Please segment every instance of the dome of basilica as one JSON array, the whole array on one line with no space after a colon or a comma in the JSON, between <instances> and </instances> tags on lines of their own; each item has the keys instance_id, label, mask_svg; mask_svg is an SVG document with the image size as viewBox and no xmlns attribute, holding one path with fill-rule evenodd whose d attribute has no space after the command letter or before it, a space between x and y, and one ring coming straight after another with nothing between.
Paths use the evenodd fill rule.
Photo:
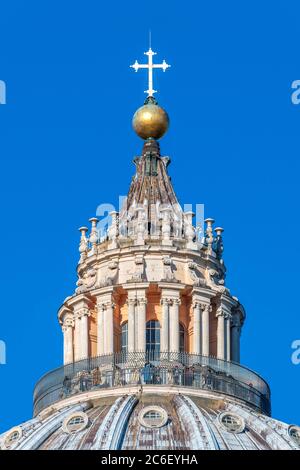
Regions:
<instances>
[{"instance_id":1,"label":"dome of basilica","mask_svg":"<svg viewBox=\"0 0 300 470\"><path fill-rule=\"evenodd\" d=\"M179 393L175 389L163 394L153 387L145 393L141 389L129 390L127 394L114 396L113 389L106 395L98 392L93 394L77 396L76 401L69 400L60 403L21 425L10 430L0 437L1 449L38 450L100 450L197 450L256 450L299 449L300 439L300 428L288 425L257 412L244 404L221 395L212 393L193 394Z\"/></svg>"},{"instance_id":2,"label":"dome of basilica","mask_svg":"<svg viewBox=\"0 0 300 470\"><path fill-rule=\"evenodd\" d=\"M260 375L240 363L240 339L246 316L245 308L227 286L222 228L214 225L214 220L197 213L194 224L192 209L183 210L177 198L168 169L170 157L161 155L158 140L168 130L169 118L153 97L152 67L166 69L170 66L164 62L154 65L151 47L146 54L149 60L148 65L135 63L132 68L149 68L148 97L144 106L136 112L133 121L135 132L145 140L141 155L134 158L135 170L128 193L119 210L110 212L111 222L107 228L95 217L90 218L90 228L81 225L76 285L57 311L63 338L63 366L45 374L37 383L34 390L34 418L0 435L0 449L5 450L183 450L300 450L300 428L292 423L288 425L271 417L271 397L269 385Z\"/></svg>"}]
</instances>

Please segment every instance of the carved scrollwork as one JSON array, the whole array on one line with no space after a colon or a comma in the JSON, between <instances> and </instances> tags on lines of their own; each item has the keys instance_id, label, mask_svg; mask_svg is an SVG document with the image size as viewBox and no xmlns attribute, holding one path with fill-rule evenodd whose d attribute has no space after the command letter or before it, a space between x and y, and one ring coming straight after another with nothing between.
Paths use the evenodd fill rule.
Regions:
<instances>
[{"instance_id":1,"label":"carved scrollwork","mask_svg":"<svg viewBox=\"0 0 300 470\"><path fill-rule=\"evenodd\" d=\"M225 283L224 276L223 272L215 269L207 269L207 278L209 286L215 290L221 293L225 293L229 294L230 292L228 288L224 286Z\"/></svg>"},{"instance_id":2,"label":"carved scrollwork","mask_svg":"<svg viewBox=\"0 0 300 470\"><path fill-rule=\"evenodd\" d=\"M118 266L119 266L117 261L111 261L108 265L107 271L98 284L100 288L101 287L107 287L112 285L115 284L118 273Z\"/></svg>"},{"instance_id":3,"label":"carved scrollwork","mask_svg":"<svg viewBox=\"0 0 300 470\"><path fill-rule=\"evenodd\" d=\"M163 263L163 277L161 280L165 282L179 282L175 277L174 270L175 266L171 257L167 255L162 257L164 258L162 259Z\"/></svg>"},{"instance_id":4,"label":"carved scrollwork","mask_svg":"<svg viewBox=\"0 0 300 470\"><path fill-rule=\"evenodd\" d=\"M194 286L205 287L206 285L205 279L201 278L200 275L199 271L197 269L197 265L196 263L191 261L191 262L188 263L188 270L192 283Z\"/></svg>"},{"instance_id":5,"label":"carved scrollwork","mask_svg":"<svg viewBox=\"0 0 300 470\"><path fill-rule=\"evenodd\" d=\"M135 271L132 276L132 277L127 281L132 283L141 282L145 282L146 280L145 267L144 259L143 255L136 255L135 258L135 267L136 265Z\"/></svg>"},{"instance_id":6,"label":"carved scrollwork","mask_svg":"<svg viewBox=\"0 0 300 470\"><path fill-rule=\"evenodd\" d=\"M84 272L81 277L80 277L76 283L77 287L75 291L77 295L78 294L86 292L94 287L97 277L97 271L93 268L91 268Z\"/></svg>"}]
</instances>

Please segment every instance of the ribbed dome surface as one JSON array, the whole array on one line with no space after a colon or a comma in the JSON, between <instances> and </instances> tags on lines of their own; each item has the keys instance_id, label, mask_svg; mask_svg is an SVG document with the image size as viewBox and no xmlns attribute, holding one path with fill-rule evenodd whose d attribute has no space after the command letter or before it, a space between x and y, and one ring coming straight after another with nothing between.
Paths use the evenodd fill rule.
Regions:
<instances>
[{"instance_id":1,"label":"ribbed dome surface","mask_svg":"<svg viewBox=\"0 0 300 470\"><path fill-rule=\"evenodd\" d=\"M141 392L136 394L114 397L101 397L48 411L0 436L1 448L32 449L50 450L57 449L112 449L179 450L188 449L211 450L299 449L297 442L292 435L290 426L261 414L257 413L246 406L224 397L208 396L189 396L176 393L172 394L145 394Z\"/></svg>"}]
</instances>

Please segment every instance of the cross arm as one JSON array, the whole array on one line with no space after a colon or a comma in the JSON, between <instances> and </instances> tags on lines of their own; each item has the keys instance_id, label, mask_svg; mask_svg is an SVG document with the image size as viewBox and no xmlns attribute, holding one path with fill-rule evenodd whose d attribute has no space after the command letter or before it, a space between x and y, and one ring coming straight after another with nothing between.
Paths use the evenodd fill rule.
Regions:
<instances>
[{"instance_id":1,"label":"cross arm","mask_svg":"<svg viewBox=\"0 0 300 470\"><path fill-rule=\"evenodd\" d=\"M163 62L160 64L153 64L153 68L159 68L163 69L164 73L165 72L167 68L172 67L169 64L168 65L164 59Z\"/></svg>"},{"instance_id":2,"label":"cross arm","mask_svg":"<svg viewBox=\"0 0 300 470\"><path fill-rule=\"evenodd\" d=\"M148 68L148 65L146 64L139 64L137 61L137 59L134 64L129 67L133 68L137 73L138 69L143 68Z\"/></svg>"}]
</instances>

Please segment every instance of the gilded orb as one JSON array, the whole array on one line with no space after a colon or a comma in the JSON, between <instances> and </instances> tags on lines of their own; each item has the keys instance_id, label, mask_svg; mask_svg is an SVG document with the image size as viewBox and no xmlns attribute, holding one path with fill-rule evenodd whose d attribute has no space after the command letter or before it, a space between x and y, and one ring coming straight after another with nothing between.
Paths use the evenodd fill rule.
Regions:
<instances>
[{"instance_id":1,"label":"gilded orb","mask_svg":"<svg viewBox=\"0 0 300 470\"><path fill-rule=\"evenodd\" d=\"M134 114L132 123L134 129L138 136L145 140L149 138L160 139L164 135L167 130L169 126L169 119L168 115L165 110L156 104L150 102L139 108Z\"/></svg>"}]
</instances>

